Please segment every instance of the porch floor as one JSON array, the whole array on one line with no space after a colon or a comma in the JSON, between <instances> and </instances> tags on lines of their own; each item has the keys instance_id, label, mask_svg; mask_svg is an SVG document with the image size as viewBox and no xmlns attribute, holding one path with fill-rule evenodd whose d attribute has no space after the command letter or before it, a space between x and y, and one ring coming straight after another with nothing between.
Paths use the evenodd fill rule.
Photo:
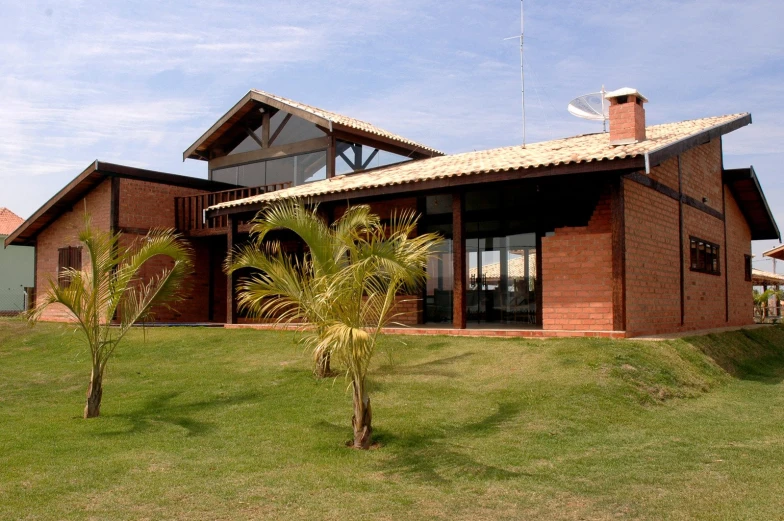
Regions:
<instances>
[{"instance_id":1,"label":"porch floor","mask_svg":"<svg viewBox=\"0 0 784 521\"><path fill-rule=\"evenodd\" d=\"M486 324L469 324L466 329L456 329L446 324L422 324L407 327L403 326L383 328L384 333L404 335L435 335L458 336L491 337L542 338L567 337L589 337L621 339L626 337L625 331L560 330L553 330L543 329L539 326L525 324L521 325L484 323ZM230 329L288 330L298 329L302 325L296 324L275 324L243 323L241 324L225 324L224 327Z\"/></svg>"}]
</instances>

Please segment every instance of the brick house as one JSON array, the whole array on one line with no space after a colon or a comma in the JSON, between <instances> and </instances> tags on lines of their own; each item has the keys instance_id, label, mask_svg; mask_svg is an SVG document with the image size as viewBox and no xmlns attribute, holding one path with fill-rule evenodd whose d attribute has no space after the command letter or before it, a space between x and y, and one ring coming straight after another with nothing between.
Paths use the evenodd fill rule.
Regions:
<instances>
[{"instance_id":1,"label":"brick house","mask_svg":"<svg viewBox=\"0 0 784 521\"><path fill-rule=\"evenodd\" d=\"M430 278L422 295L400 298L405 322L423 333L512 334L524 336L632 336L748 324L752 323L751 278L751 240L781 238L753 168L729 170L723 167L722 136L751 123L750 114L738 114L646 127L644 103L648 101L634 89L623 89L606 95L610 103L610 131L521 146L449 155L361 121L253 89L184 152L184 157L208 162L209 181L95 163L8 238L6 244L37 244L37 280L56 275L58 255L77 225L82 204L101 214L103 226L137 235L154 226L174 226L190 240L197 254L194 295L167 321L236 323L246 321L236 310L232 281L219 270L228 249L247 238L249 220L272 199L301 198L316 203L327 220L339 216L349 204L368 203L383 219L399 208L413 208L421 214L421 230L442 232L447 241L427 265ZM284 238L290 248L298 248L296 237Z\"/></svg>"}]
</instances>

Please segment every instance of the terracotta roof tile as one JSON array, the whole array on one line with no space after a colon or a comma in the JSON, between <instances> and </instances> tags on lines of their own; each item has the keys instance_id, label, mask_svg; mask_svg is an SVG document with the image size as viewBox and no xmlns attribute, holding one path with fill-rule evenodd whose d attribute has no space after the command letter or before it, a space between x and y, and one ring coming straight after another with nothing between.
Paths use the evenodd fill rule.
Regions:
<instances>
[{"instance_id":1,"label":"terracotta roof tile","mask_svg":"<svg viewBox=\"0 0 784 521\"><path fill-rule=\"evenodd\" d=\"M273 99L290 106L300 109L327 120L340 125L380 136L423 149L443 156L443 152L380 128L367 122L315 107L270 93L253 88L254 92Z\"/></svg>"},{"instance_id":2,"label":"terracotta roof tile","mask_svg":"<svg viewBox=\"0 0 784 521\"><path fill-rule=\"evenodd\" d=\"M436 179L551 166L642 156L704 131L749 116L744 113L650 126L646 128L647 140L637 143L611 147L607 133L590 134L520 146L516 146L442 156L396 164L362 173L340 176L212 206L210 210L232 207L285 198L304 198L336 193L350 192L379 187L413 183Z\"/></svg>"},{"instance_id":3,"label":"terracotta roof tile","mask_svg":"<svg viewBox=\"0 0 784 521\"><path fill-rule=\"evenodd\" d=\"M25 221L22 218L15 214L7 208L0 207L0 235L9 235L20 225Z\"/></svg>"}]
</instances>

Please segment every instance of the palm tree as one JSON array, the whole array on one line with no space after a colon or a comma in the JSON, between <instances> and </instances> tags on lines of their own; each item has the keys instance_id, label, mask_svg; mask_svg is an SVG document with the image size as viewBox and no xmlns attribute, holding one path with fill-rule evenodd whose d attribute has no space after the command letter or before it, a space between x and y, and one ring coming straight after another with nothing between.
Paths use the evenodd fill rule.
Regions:
<instances>
[{"instance_id":1,"label":"palm tree","mask_svg":"<svg viewBox=\"0 0 784 521\"><path fill-rule=\"evenodd\" d=\"M367 206L349 207L342 217L331 226L318 216L318 208L309 209L295 202L281 202L262 211L255 220L251 231L253 243L240 248L232 261L227 261L226 269L231 272L245 267L266 271L291 268L293 272L286 274L277 271L278 282L287 281L292 285L288 288L292 293L302 286L310 286L337 274L345 264L347 251L353 245L355 238L371 228L379 225L378 217L371 214ZM303 241L308 251L303 264L288 264L278 249L270 251L265 240L273 231L291 231ZM291 310L275 309L280 318L287 317L291 320L299 320L319 327L325 310L322 305L328 305L326 301L318 298L298 307L298 316L288 316ZM332 375L329 352L322 352L314 361L314 372L319 378ZM243 300L247 295L240 294L240 306L253 312L256 308ZM277 267L271 267L267 264L273 259L277 261ZM306 299L306 294L300 294L298 299ZM304 279L298 280L296 272ZM268 243L277 248L277 243ZM307 291L315 290L311 287Z\"/></svg>"},{"instance_id":2,"label":"palm tree","mask_svg":"<svg viewBox=\"0 0 784 521\"><path fill-rule=\"evenodd\" d=\"M302 328L304 341L313 351L315 360L334 359L344 367L352 388L354 411L352 420L355 448L367 449L371 446L372 414L365 378L382 329L399 315L395 311L396 295L415 293L426 279L425 262L441 239L435 234L416 235L417 216L410 210L393 216L387 227L365 206L352 207L331 226L318 217L317 209L309 210L298 201L276 202L257 216L252 227L253 243L237 249L227 261L227 269L230 273L243 268L253 268L256 272L241 279L238 288L238 305L255 316L272 318L279 322L296 322L308 324ZM270 230L283 228L295 231L309 247L308 252L300 259L285 254L276 241L261 241Z\"/></svg>"},{"instance_id":3,"label":"palm tree","mask_svg":"<svg viewBox=\"0 0 784 521\"><path fill-rule=\"evenodd\" d=\"M65 306L75 319L91 352L92 368L83 418L99 417L102 397L104 371L111 356L124 336L137 321L150 319L154 317L153 307L180 299L184 278L191 272L191 250L171 230L152 230L143 239L135 241L128 250L120 246L121 234L98 231L92 228L89 216L85 216L85 226L78 236L88 252L89 264L82 270L66 269L60 276L60 281L50 280L48 290L39 305L29 312L28 319L32 325L39 320L45 308L56 303ZM173 263L145 281L139 271L146 262L156 256L168 256Z\"/></svg>"},{"instance_id":4,"label":"palm tree","mask_svg":"<svg viewBox=\"0 0 784 521\"><path fill-rule=\"evenodd\" d=\"M777 303L782 297L782 292L773 288L760 292L754 288L753 292L753 296L755 312L760 316L762 322L764 322L767 317L769 306L769 301L771 297L775 296Z\"/></svg>"}]
</instances>

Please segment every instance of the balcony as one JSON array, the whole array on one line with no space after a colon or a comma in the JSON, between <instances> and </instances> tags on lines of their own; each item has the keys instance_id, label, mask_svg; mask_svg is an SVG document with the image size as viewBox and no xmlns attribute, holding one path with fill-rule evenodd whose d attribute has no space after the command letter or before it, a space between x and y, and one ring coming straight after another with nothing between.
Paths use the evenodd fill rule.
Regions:
<instances>
[{"instance_id":1,"label":"balcony","mask_svg":"<svg viewBox=\"0 0 784 521\"><path fill-rule=\"evenodd\" d=\"M175 225L177 230L183 234L191 236L214 235L226 233L228 226L228 216L222 216L206 219L205 214L206 209L216 204L238 200L290 187L291 182L253 187L244 187L218 192L207 193L184 197L175 197Z\"/></svg>"}]
</instances>

